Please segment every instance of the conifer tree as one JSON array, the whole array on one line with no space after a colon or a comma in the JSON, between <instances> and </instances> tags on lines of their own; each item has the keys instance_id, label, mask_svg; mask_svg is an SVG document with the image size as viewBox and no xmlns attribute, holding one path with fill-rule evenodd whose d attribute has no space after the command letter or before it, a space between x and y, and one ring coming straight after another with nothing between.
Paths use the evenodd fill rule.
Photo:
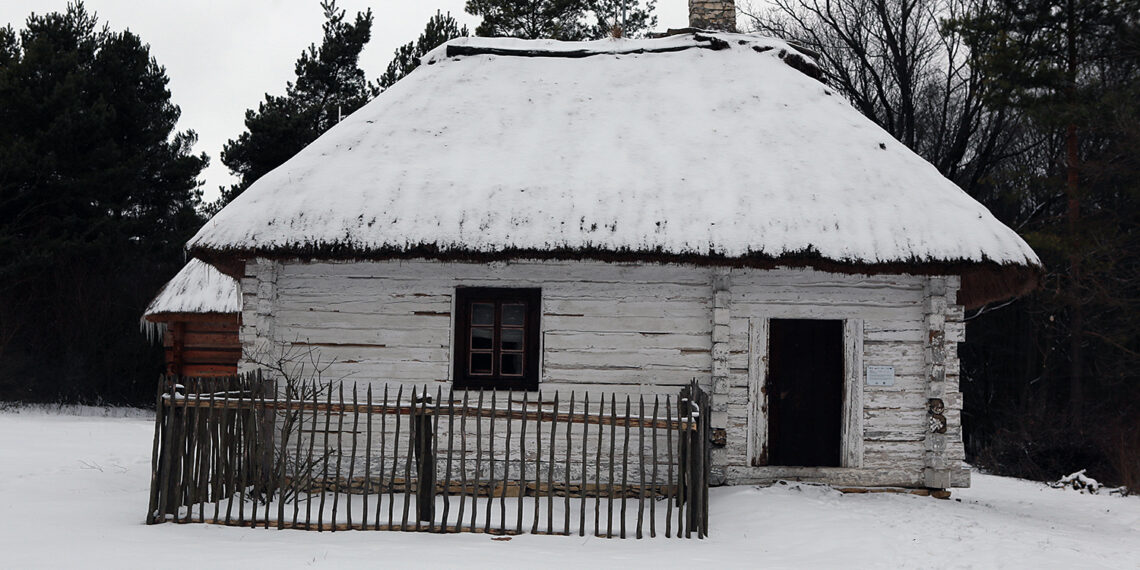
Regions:
<instances>
[{"instance_id":1,"label":"conifer tree","mask_svg":"<svg viewBox=\"0 0 1140 570\"><path fill-rule=\"evenodd\" d=\"M335 0L322 0L321 5L325 18L321 46L311 45L301 54L295 65L296 81L287 83L285 96L267 95L256 110L247 110L245 117L246 131L225 144L221 156L222 162L241 179L238 183L222 190L222 196L207 209L215 212L238 196L256 180L286 161L346 116L362 106L376 94L376 89L370 86L358 64L360 53L371 38L372 10L357 14L353 21L346 20L344 11L337 8Z\"/></svg>"},{"instance_id":2,"label":"conifer tree","mask_svg":"<svg viewBox=\"0 0 1140 570\"><path fill-rule=\"evenodd\" d=\"M195 133L174 131L181 111L171 101L166 72L150 55L148 46L134 33L113 31L77 1L63 12L29 16L22 29L0 28L0 399L100 399L127 401L146 395L161 366L161 355L137 333L138 318L156 289L182 265L182 245L202 223L195 209L201 203L198 176L208 161L204 155L192 155Z\"/></svg>"},{"instance_id":3,"label":"conifer tree","mask_svg":"<svg viewBox=\"0 0 1140 570\"><path fill-rule=\"evenodd\" d=\"M381 75L377 83L378 90L382 91L387 89L419 66L421 58L433 49L454 38L468 36L469 32L467 26L461 26L449 13L443 14L438 11L428 21L423 32L416 41L401 45L395 52L393 60L389 63L385 73Z\"/></svg>"},{"instance_id":4,"label":"conifer tree","mask_svg":"<svg viewBox=\"0 0 1140 570\"><path fill-rule=\"evenodd\" d=\"M1020 231L1041 256L1047 271L1041 291L991 319L980 318L970 332L981 343L963 352L963 374L971 377L965 402L981 427L974 439L989 454L989 467L1029 477L1056 476L1054 472L1077 464L1108 479L1140 488L1140 429L1134 419L1140 411L1140 322L1135 318L1140 309L1140 165L1135 148L1140 139L1140 2L1133 0L1002 0L983 4L970 16L949 23L964 35L981 68L993 83L992 104L1012 106L1021 114L1020 130L1029 150L991 177L995 199L986 204ZM999 354L979 348L989 339L995 344L1010 338L1018 339L1016 354Z\"/></svg>"},{"instance_id":5,"label":"conifer tree","mask_svg":"<svg viewBox=\"0 0 1140 570\"><path fill-rule=\"evenodd\" d=\"M489 37L500 36L534 39L546 38L568 41L602 38L608 36L615 25L622 26L622 35L635 37L656 27L656 17L653 13L657 0L588 0L467 0L466 12L484 18L476 30L476 35Z\"/></svg>"}]
</instances>

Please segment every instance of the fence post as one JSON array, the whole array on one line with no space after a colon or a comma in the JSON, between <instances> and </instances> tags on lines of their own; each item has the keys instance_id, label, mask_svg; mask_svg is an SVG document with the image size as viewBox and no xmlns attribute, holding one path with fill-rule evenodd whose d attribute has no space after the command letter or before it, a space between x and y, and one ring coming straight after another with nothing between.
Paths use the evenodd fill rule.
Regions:
<instances>
[{"instance_id":1,"label":"fence post","mask_svg":"<svg viewBox=\"0 0 1140 570\"><path fill-rule=\"evenodd\" d=\"M711 398L694 380L682 394L683 410L682 415L689 417L689 428L686 432L687 448L682 462L687 473L687 483L684 494L687 503L686 520L686 537L692 531L696 531L698 538L708 537L708 480L711 463L711 450L708 444L710 434L711 406Z\"/></svg>"},{"instance_id":2,"label":"fence post","mask_svg":"<svg viewBox=\"0 0 1140 570\"><path fill-rule=\"evenodd\" d=\"M164 476L160 479L160 475L166 464L161 459L163 448L162 442L165 429L164 420L164 397L165 377L160 377L157 386L155 426L155 432L152 447L152 468L150 494L146 524L155 524L163 521L165 517L160 517L159 507L162 494L162 488L165 484Z\"/></svg>"},{"instance_id":3,"label":"fence post","mask_svg":"<svg viewBox=\"0 0 1140 570\"><path fill-rule=\"evenodd\" d=\"M707 424L707 411L703 406L702 391L694 380L690 393L690 414L694 415L695 422L694 429L688 434L691 438L690 451L691 468L690 507L690 525L700 539L704 536L703 520L704 500L704 489L707 485L706 470L706 439L705 428Z\"/></svg>"},{"instance_id":4,"label":"fence post","mask_svg":"<svg viewBox=\"0 0 1140 570\"><path fill-rule=\"evenodd\" d=\"M413 424L417 477L416 485L417 515L419 521L434 521L434 502L436 472L436 462L434 446L434 435L432 431L432 415L435 411L432 405L432 399L425 388L422 396L417 399L418 406Z\"/></svg>"}]
</instances>

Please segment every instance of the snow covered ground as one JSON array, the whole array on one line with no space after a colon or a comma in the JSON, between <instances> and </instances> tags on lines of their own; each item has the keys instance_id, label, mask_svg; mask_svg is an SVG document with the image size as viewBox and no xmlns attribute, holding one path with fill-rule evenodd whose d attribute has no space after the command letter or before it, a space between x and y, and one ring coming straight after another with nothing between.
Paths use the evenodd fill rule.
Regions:
<instances>
[{"instance_id":1,"label":"snow covered ground","mask_svg":"<svg viewBox=\"0 0 1140 570\"><path fill-rule=\"evenodd\" d=\"M827 488L791 484L762 489L750 487L720 488L711 490L711 538L704 540L615 540L573 537L519 536L504 541L481 535L441 535L377 532L324 533L228 528L202 524L144 526L153 422L143 414L95 410L8 409L0 414L0 568L78 567L99 568L258 568L371 566L421 568L573 567L578 568L754 568L1140 568L1140 497L1089 496L1025 481L974 474L974 488L955 491L951 501L900 495L843 495Z\"/></svg>"}]
</instances>

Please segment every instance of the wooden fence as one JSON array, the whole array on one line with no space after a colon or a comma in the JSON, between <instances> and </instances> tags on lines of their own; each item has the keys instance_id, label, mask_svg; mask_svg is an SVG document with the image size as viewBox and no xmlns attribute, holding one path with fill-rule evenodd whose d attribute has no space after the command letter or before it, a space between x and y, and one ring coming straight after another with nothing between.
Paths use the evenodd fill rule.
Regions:
<instances>
[{"instance_id":1,"label":"wooden fence","mask_svg":"<svg viewBox=\"0 0 1140 570\"><path fill-rule=\"evenodd\" d=\"M610 537L706 537L708 532L709 396L694 383L675 394L636 396L586 392L557 393L492 391L445 392L420 386L346 387L343 383L273 382L256 373L232 377L192 379L163 378L158 391L148 523L191 522L333 531L346 530L570 534Z\"/></svg>"}]
</instances>

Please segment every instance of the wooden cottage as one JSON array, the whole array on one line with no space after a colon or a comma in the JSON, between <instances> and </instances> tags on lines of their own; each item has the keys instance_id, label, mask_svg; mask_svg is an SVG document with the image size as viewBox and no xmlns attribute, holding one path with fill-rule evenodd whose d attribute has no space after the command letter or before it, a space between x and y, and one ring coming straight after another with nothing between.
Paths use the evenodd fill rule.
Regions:
<instances>
[{"instance_id":1,"label":"wooden cottage","mask_svg":"<svg viewBox=\"0 0 1140 570\"><path fill-rule=\"evenodd\" d=\"M1014 231L823 84L811 59L783 41L750 35L691 31L654 39L570 43L478 38L455 39L424 57L426 64L257 182L216 216L189 242L189 252L241 280L241 369L253 369L258 355L301 346L330 364L325 376L363 384L389 382L453 389L581 390L584 386L634 394L671 390L695 379L712 394L713 482L738 484L798 479L848 486L950 487L970 484L963 461L957 345L964 337L963 309L1023 293L1035 285L1040 260Z\"/></svg>"},{"instance_id":2,"label":"wooden cottage","mask_svg":"<svg viewBox=\"0 0 1140 570\"><path fill-rule=\"evenodd\" d=\"M241 320L241 295L237 281L200 260L193 259L165 285L147 307L141 322L142 328L152 340L162 340L165 350L166 374L187 377L210 377L236 374L241 354L241 345L238 334Z\"/></svg>"}]
</instances>

